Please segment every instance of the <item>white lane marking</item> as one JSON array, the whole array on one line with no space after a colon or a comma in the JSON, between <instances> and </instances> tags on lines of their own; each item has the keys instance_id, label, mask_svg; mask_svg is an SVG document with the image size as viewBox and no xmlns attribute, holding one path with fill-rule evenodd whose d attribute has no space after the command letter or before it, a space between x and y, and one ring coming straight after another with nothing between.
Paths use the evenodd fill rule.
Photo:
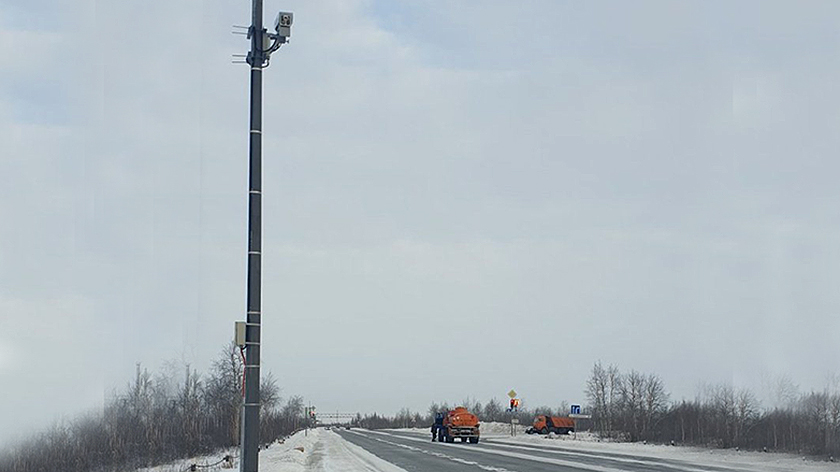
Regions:
<instances>
[{"instance_id":1,"label":"white lane marking","mask_svg":"<svg viewBox=\"0 0 840 472\"><path fill-rule=\"evenodd\" d=\"M377 437L369 436L357 431L351 431L351 433L357 434L379 442L421 453L434 456L462 464L475 466L487 471L494 472L518 472L506 468L486 465L452 456L438 452L415 447L409 445L401 444L385 440Z\"/></svg>"},{"instance_id":2,"label":"white lane marking","mask_svg":"<svg viewBox=\"0 0 840 472\"><path fill-rule=\"evenodd\" d=\"M580 462L549 458L496 449L499 447L491 449L493 444L484 443L481 448L473 448L474 451L530 460L545 463L589 470L597 472L619 472L623 469L582 463ZM649 466L653 465L671 467L672 465L658 462L608 456L575 452L568 452L563 450L547 451L538 449L534 452L543 452L565 454L586 458L607 460L635 465ZM673 467L678 467L680 471L689 472L705 472L709 470L690 463L673 464ZM413 438L381 431L367 430L371 433L418 442L426 443L427 439ZM514 446L507 442L505 446L534 451L534 449L526 446Z\"/></svg>"}]
</instances>

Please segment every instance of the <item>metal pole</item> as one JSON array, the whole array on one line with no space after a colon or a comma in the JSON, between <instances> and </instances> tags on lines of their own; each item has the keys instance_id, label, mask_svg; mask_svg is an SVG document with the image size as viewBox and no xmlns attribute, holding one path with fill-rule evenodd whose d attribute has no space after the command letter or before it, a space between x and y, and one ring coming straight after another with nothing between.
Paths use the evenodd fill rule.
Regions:
<instances>
[{"instance_id":1,"label":"metal pole","mask_svg":"<svg viewBox=\"0 0 840 472\"><path fill-rule=\"evenodd\" d=\"M250 76L250 103L249 188L248 202L249 212L247 275L247 305L245 387L245 395L242 412L240 468L241 472L258 472L260 393L260 343L261 309L261 196L262 92L262 72L265 62L263 19L263 0L252 0L252 23L250 29L251 48L247 60L251 67Z\"/></svg>"}]
</instances>

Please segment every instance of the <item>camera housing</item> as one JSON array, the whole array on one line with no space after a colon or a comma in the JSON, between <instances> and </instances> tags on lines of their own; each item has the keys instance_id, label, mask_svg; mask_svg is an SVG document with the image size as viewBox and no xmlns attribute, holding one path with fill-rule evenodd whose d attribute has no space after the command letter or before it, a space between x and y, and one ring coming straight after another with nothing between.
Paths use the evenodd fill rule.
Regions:
<instances>
[{"instance_id":1,"label":"camera housing","mask_svg":"<svg viewBox=\"0 0 840 472\"><path fill-rule=\"evenodd\" d=\"M275 20L275 29L278 35L285 38L289 38L291 35L291 28L293 21L293 13L289 12L279 12Z\"/></svg>"}]
</instances>

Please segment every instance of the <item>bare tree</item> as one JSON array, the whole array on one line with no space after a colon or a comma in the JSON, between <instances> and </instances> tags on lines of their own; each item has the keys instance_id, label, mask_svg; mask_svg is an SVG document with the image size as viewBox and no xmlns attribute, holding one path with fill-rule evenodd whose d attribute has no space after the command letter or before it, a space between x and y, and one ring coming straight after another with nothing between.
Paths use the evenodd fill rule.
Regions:
<instances>
[{"instance_id":1,"label":"bare tree","mask_svg":"<svg viewBox=\"0 0 840 472\"><path fill-rule=\"evenodd\" d=\"M280 415L296 429L303 424L304 402L302 397L298 396L291 396L281 410Z\"/></svg>"},{"instance_id":2,"label":"bare tree","mask_svg":"<svg viewBox=\"0 0 840 472\"><path fill-rule=\"evenodd\" d=\"M789 375L780 375L773 377L763 377L762 382L763 390L766 392L765 403L772 408L790 408L798 399L800 395L798 385L793 381Z\"/></svg>"},{"instance_id":3,"label":"bare tree","mask_svg":"<svg viewBox=\"0 0 840 472\"><path fill-rule=\"evenodd\" d=\"M428 423L429 422L430 424L434 422L435 415L439 412L442 411L440 405L435 402L434 402L432 403L431 403L427 411L428 415L427 416L429 419Z\"/></svg>"},{"instance_id":4,"label":"bare tree","mask_svg":"<svg viewBox=\"0 0 840 472\"><path fill-rule=\"evenodd\" d=\"M642 427L644 415L644 399L645 379L644 375L632 369L629 373L623 376L623 382L619 385L620 399L619 405L622 421L624 425L624 430L630 433L630 439L635 442L641 438Z\"/></svg>"},{"instance_id":5,"label":"bare tree","mask_svg":"<svg viewBox=\"0 0 840 472\"><path fill-rule=\"evenodd\" d=\"M606 371L598 360L593 366L592 371L586 385L585 392L588 400L592 408L597 429L601 435L607 434L610 429L610 423L608 403L609 388L607 375Z\"/></svg>"},{"instance_id":6,"label":"bare tree","mask_svg":"<svg viewBox=\"0 0 840 472\"><path fill-rule=\"evenodd\" d=\"M477 400L475 400L472 404L464 406L471 412L476 415L480 418L484 411L483 406L481 402Z\"/></svg>"},{"instance_id":7,"label":"bare tree","mask_svg":"<svg viewBox=\"0 0 840 472\"><path fill-rule=\"evenodd\" d=\"M734 410L733 414L734 418L734 427L732 443L737 446L742 446L744 433L757 417L759 405L755 395L749 389L743 388L738 390L735 397Z\"/></svg>"},{"instance_id":8,"label":"bare tree","mask_svg":"<svg viewBox=\"0 0 840 472\"><path fill-rule=\"evenodd\" d=\"M554 416L554 412L552 408L548 406L544 405L536 407L535 407L531 413L535 416L543 415L550 416Z\"/></svg>"},{"instance_id":9,"label":"bare tree","mask_svg":"<svg viewBox=\"0 0 840 472\"><path fill-rule=\"evenodd\" d=\"M4 472L52 471L73 472L87 472L93 470L134 470L235 445L239 437L231 437L231 426L237 423L241 398L241 363L237 362L238 349L228 345L214 364L214 369L205 382L196 370L175 361L168 362L154 376L137 364L134 381L107 401L100 414L83 416L75 420L57 423L54 427L20 446L0 455L0 469ZM264 415L261 419L261 438L269 441L292 430L299 413L291 421L285 421L274 408L279 402L279 388L270 373L262 379ZM289 412L302 411L302 400L297 396L288 407Z\"/></svg>"},{"instance_id":10,"label":"bare tree","mask_svg":"<svg viewBox=\"0 0 840 472\"><path fill-rule=\"evenodd\" d=\"M562 400L557 410L556 411L557 416L562 416L568 414L570 411L570 405L568 401L566 400Z\"/></svg>"},{"instance_id":11,"label":"bare tree","mask_svg":"<svg viewBox=\"0 0 840 472\"><path fill-rule=\"evenodd\" d=\"M407 408L402 408L397 415L395 419L399 427L404 428L408 428L412 426L412 422L413 416L412 412Z\"/></svg>"},{"instance_id":12,"label":"bare tree","mask_svg":"<svg viewBox=\"0 0 840 472\"><path fill-rule=\"evenodd\" d=\"M216 360L212 364L210 377L207 382L207 397L210 408L213 412L213 416L216 420L215 429L220 430L231 444L236 444L239 438L240 414L242 402L242 389L244 370L244 365L241 352L238 346L231 342L220 352Z\"/></svg>"},{"instance_id":13,"label":"bare tree","mask_svg":"<svg viewBox=\"0 0 840 472\"><path fill-rule=\"evenodd\" d=\"M272 373L268 372L261 378L260 385L260 400L261 412L267 412L276 408L281 400L280 395L280 390L276 379Z\"/></svg>"},{"instance_id":14,"label":"bare tree","mask_svg":"<svg viewBox=\"0 0 840 472\"><path fill-rule=\"evenodd\" d=\"M645 439L650 438L650 430L653 424L666 410L668 406L668 394L665 390L663 381L656 374L648 374L643 380L642 404L643 408L643 421L641 435Z\"/></svg>"},{"instance_id":15,"label":"bare tree","mask_svg":"<svg viewBox=\"0 0 840 472\"><path fill-rule=\"evenodd\" d=\"M502 405L498 399L493 398L484 405L483 416L481 417L482 421L488 422L492 422L501 421L503 418L503 409Z\"/></svg>"}]
</instances>

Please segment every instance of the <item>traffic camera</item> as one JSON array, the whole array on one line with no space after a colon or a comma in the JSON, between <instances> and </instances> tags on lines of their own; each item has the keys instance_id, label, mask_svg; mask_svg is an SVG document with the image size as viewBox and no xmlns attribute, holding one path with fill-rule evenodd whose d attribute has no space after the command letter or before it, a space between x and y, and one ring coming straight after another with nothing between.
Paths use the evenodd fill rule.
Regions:
<instances>
[{"instance_id":1,"label":"traffic camera","mask_svg":"<svg viewBox=\"0 0 840 472\"><path fill-rule=\"evenodd\" d=\"M293 21L293 13L289 12L279 12L275 20L275 30L280 37L287 39L291 36L291 28Z\"/></svg>"}]
</instances>

